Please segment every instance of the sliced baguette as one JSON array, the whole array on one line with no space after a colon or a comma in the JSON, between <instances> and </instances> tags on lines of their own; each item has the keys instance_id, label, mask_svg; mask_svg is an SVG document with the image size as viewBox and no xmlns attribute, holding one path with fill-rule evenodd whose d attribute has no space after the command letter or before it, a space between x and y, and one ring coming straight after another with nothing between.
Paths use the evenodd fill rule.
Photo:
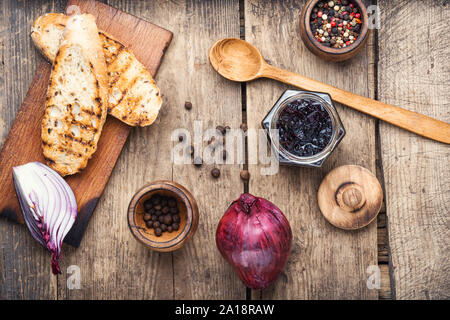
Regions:
<instances>
[{"instance_id":1,"label":"sliced baguette","mask_svg":"<svg viewBox=\"0 0 450 320\"><path fill-rule=\"evenodd\" d=\"M86 14L72 16L68 19L61 44L54 60L47 93L46 108L42 122L42 141L43 151L47 164L63 176L74 174L86 167L88 161L97 149L97 145L107 113L108 104L106 64L99 35L94 16Z\"/></svg>"},{"instance_id":2,"label":"sliced baguette","mask_svg":"<svg viewBox=\"0 0 450 320\"><path fill-rule=\"evenodd\" d=\"M103 31L99 31L107 66L109 101L109 108L108 113L131 126L148 126L154 122L159 112L162 102L160 92L154 80L150 74L146 69L128 49L110 35ZM65 26L69 17L63 14L57 13L49 13L36 19L33 26L31 36L35 45L50 62L54 61L62 36Z\"/></svg>"}]
</instances>

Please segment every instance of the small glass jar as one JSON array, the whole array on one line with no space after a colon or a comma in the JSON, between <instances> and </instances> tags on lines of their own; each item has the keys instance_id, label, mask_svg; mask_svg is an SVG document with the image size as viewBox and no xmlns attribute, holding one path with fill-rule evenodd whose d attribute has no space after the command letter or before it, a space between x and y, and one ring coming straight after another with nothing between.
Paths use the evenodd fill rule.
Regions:
<instances>
[{"instance_id":1,"label":"small glass jar","mask_svg":"<svg viewBox=\"0 0 450 320\"><path fill-rule=\"evenodd\" d=\"M281 164L314 167L320 167L344 137L346 132L335 107L329 95L325 93L296 90L286 90L278 100L270 111L262 121L262 126L266 131L271 142L272 150L277 153ZM293 154L281 146L279 142L278 131L276 127L277 122L281 113L287 105L298 99L309 99L314 101L320 103L327 112L331 119L332 127L332 134L330 140L324 149L317 153L311 156L303 157Z\"/></svg>"}]
</instances>

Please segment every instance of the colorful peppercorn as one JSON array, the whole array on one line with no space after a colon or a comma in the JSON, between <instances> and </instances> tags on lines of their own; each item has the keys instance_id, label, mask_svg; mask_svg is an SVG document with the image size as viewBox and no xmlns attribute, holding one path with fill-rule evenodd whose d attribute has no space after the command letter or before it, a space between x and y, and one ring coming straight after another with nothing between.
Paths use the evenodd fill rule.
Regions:
<instances>
[{"instance_id":1,"label":"colorful peppercorn","mask_svg":"<svg viewBox=\"0 0 450 320\"><path fill-rule=\"evenodd\" d=\"M310 20L311 29L317 41L326 46L336 48L341 48L346 47L354 43L359 36L362 24L361 17L361 13L359 7L354 4L351 0L336 0L332 1L319 1L313 9Z\"/></svg>"}]
</instances>

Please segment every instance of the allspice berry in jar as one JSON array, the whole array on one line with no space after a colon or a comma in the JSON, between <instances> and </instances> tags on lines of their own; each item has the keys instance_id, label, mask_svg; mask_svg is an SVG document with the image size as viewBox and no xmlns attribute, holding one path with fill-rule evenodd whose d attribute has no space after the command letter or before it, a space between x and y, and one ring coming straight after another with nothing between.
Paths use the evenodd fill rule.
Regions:
<instances>
[{"instance_id":1,"label":"allspice berry in jar","mask_svg":"<svg viewBox=\"0 0 450 320\"><path fill-rule=\"evenodd\" d=\"M156 193L144 202L144 211L143 217L145 224L148 229L153 229L155 235L159 237L165 232L171 232L174 230L178 230L179 226L180 219L178 205L176 198L170 196L162 195Z\"/></svg>"}]
</instances>

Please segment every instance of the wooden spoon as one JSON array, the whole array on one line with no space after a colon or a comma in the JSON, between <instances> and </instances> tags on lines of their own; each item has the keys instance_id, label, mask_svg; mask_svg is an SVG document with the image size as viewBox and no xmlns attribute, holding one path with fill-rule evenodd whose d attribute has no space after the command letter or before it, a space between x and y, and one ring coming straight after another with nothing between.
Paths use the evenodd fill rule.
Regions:
<instances>
[{"instance_id":1,"label":"wooden spoon","mask_svg":"<svg viewBox=\"0 0 450 320\"><path fill-rule=\"evenodd\" d=\"M450 144L450 124L425 116L421 114L351 93L309 78L267 64L259 51L249 43L243 40L232 38L228 38L217 41L211 48L209 54L210 63L215 70L224 77L230 80L244 82L264 77L274 79L306 90L324 92L329 93L333 100L359 111L422 136L448 144Z\"/></svg>"}]
</instances>

